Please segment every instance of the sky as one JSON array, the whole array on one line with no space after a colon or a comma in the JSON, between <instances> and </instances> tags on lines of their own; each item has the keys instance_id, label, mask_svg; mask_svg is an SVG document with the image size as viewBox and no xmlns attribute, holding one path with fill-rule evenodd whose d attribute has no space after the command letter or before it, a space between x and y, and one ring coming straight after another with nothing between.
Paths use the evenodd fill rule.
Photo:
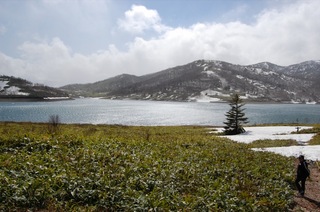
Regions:
<instances>
[{"instance_id":1,"label":"sky","mask_svg":"<svg viewBox=\"0 0 320 212\"><path fill-rule=\"evenodd\" d=\"M40 83L55 87L77 83L91 83L126 73L139 76L160 71L168 68L186 64L200 59L211 60L219 60L242 65L248 65L266 61L285 66L299 63L304 61L320 59L320 17L320 0L0 0L0 75L7 75L23 78L35 83Z\"/></svg>"}]
</instances>

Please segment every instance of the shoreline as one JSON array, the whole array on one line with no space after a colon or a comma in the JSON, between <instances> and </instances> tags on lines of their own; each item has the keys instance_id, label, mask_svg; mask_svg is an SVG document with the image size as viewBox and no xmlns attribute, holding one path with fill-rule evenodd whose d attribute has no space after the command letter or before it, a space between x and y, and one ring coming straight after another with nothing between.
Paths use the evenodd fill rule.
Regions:
<instances>
[{"instance_id":1,"label":"shoreline","mask_svg":"<svg viewBox=\"0 0 320 212\"><path fill-rule=\"evenodd\" d=\"M0 97L0 102L46 102L57 101L74 100L73 98L67 97L24 97L16 96L13 96L9 97Z\"/></svg>"},{"instance_id":2,"label":"shoreline","mask_svg":"<svg viewBox=\"0 0 320 212\"><path fill-rule=\"evenodd\" d=\"M86 98L97 98L107 100L126 100L141 101L145 101L164 102L179 102L184 103L182 102L189 103L212 103L225 104L229 104L229 102L224 100L218 101L203 101L191 100L193 101L186 100L182 101L174 100L169 100L149 99L145 99L127 98L117 98L99 97L83 97ZM319 105L320 103L310 104L311 103L301 102L293 102L285 101L281 102L277 101L258 101L243 99L243 103L246 104L283 104L302 105ZM74 98L77 99L79 98Z\"/></svg>"},{"instance_id":3,"label":"shoreline","mask_svg":"<svg viewBox=\"0 0 320 212\"><path fill-rule=\"evenodd\" d=\"M8 97L0 96L0 102L44 102L59 101L72 100L81 99L83 98L73 97L36 97L16 96L12 96ZM123 98L117 98L95 97L82 97L85 98L93 98L105 100L121 100L144 101L165 102L179 102L184 103L182 102L189 103L210 103L227 104L230 102L226 101L183 101L167 100L149 99L145 99ZM244 98L243 103L246 104L281 104L286 105L284 104L295 105L319 105L319 103L312 104L303 102L288 102L264 101L255 101L245 100Z\"/></svg>"}]
</instances>

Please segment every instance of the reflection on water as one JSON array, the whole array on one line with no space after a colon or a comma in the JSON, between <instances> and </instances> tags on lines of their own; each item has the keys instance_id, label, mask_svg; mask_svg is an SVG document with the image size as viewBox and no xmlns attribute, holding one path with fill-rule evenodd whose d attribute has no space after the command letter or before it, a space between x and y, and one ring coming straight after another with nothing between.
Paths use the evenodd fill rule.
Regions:
<instances>
[{"instance_id":1,"label":"reflection on water","mask_svg":"<svg viewBox=\"0 0 320 212\"><path fill-rule=\"evenodd\" d=\"M42 122L47 122L50 115L58 115L63 123L82 123L105 124L138 125L150 126L161 125L222 125L225 120L225 114L229 109L229 105L225 103L206 103L184 102L169 102L147 101L121 100L87 99L77 99L73 101L41 102L0 102L0 121L19 121ZM320 105L274 104L247 104L245 112L251 124L272 123L292 123L296 122L303 123L320 123Z\"/></svg>"}]
</instances>

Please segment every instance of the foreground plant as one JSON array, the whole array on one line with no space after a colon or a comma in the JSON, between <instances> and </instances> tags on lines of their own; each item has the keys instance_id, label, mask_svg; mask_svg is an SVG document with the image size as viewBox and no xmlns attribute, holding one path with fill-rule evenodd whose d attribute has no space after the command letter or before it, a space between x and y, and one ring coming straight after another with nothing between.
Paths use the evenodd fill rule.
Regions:
<instances>
[{"instance_id":1,"label":"foreground plant","mask_svg":"<svg viewBox=\"0 0 320 212\"><path fill-rule=\"evenodd\" d=\"M33 130L29 130L29 135L18 138L8 130L6 135L0 135L0 210L21 210L32 209L88 211L101 210L117 211L122 210L138 211L153 210L167 210L226 211L285 211L289 209L292 202L292 193L291 186L293 179L293 172L292 161L281 156L270 153L251 151L246 145L238 144L226 139L215 137L206 133L204 128L196 127L136 127L77 125L62 125L58 137L38 133L42 125L34 125ZM21 124L7 127L25 127ZM11 140L11 136L16 138Z\"/></svg>"}]
</instances>

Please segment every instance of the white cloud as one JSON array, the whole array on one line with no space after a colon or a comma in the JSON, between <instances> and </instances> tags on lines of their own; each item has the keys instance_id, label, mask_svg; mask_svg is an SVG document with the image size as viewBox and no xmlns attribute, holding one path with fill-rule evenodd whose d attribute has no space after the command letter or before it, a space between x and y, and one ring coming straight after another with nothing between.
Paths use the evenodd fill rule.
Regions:
<instances>
[{"instance_id":1,"label":"white cloud","mask_svg":"<svg viewBox=\"0 0 320 212\"><path fill-rule=\"evenodd\" d=\"M280 65L287 65L300 62L305 60L316 59L320 53L319 45L320 41L317 36L320 31L320 10L313 9L320 6L320 1L300 1L297 3L278 10L265 11L257 17L256 23L250 25L239 22L232 22L223 24L215 23L198 23L187 28L177 28L168 30L160 36L156 38L148 40L137 38L130 46L132 52L139 52L139 55L145 54L145 58L154 58L155 63L165 61L167 67L176 64L186 63L198 59L215 59L242 64L248 64L266 61L274 62Z\"/></svg>"},{"instance_id":2,"label":"white cloud","mask_svg":"<svg viewBox=\"0 0 320 212\"><path fill-rule=\"evenodd\" d=\"M25 42L19 48L22 58L16 59L0 53L0 67L9 75L14 75L32 80L57 86L73 83L83 83L101 80L124 73L139 75L156 72L167 68L188 63L198 59L212 59L241 64L250 64L267 61L283 65L287 65L313 59L319 59L320 51L320 40L318 36L320 31L320 10L314 9L320 7L320 0L306 0L275 10L267 10L258 15L256 21L252 24L247 24L240 22L218 23L197 23L189 27L170 28L162 25L160 16L156 10L150 10L143 6L132 6L131 10L127 11L124 19L117 21L121 28L127 31L141 34L129 43L126 50L121 50L115 45L111 45L107 48L93 54L79 54L57 37L49 41ZM150 39L143 38L143 32L154 30L160 34Z\"/></svg>"},{"instance_id":3,"label":"white cloud","mask_svg":"<svg viewBox=\"0 0 320 212\"><path fill-rule=\"evenodd\" d=\"M124 19L119 19L118 22L119 28L132 33L142 33L146 30L148 30L152 29L159 33L169 28L161 24L161 19L157 11L155 10L148 9L144 6L138 5L132 5L131 10L126 11Z\"/></svg>"},{"instance_id":4,"label":"white cloud","mask_svg":"<svg viewBox=\"0 0 320 212\"><path fill-rule=\"evenodd\" d=\"M25 66L26 62L20 59L15 59L4 54L0 52L0 60L1 74L12 76L20 77L22 76L26 76L25 71Z\"/></svg>"},{"instance_id":5,"label":"white cloud","mask_svg":"<svg viewBox=\"0 0 320 212\"><path fill-rule=\"evenodd\" d=\"M23 54L22 55L23 59L24 59L30 62L43 62L45 63L50 62L45 60L49 60L66 59L70 56L70 51L59 38L53 38L53 40L49 43L46 42L38 43L24 42L19 48Z\"/></svg>"}]
</instances>

